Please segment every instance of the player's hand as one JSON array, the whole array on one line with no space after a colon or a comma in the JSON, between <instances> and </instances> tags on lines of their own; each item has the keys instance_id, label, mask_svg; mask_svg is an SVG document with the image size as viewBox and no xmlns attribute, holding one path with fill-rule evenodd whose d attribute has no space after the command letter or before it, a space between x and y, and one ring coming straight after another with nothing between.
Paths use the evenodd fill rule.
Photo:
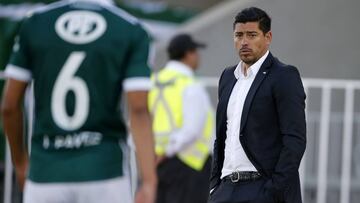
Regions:
<instances>
[{"instance_id":1,"label":"player's hand","mask_svg":"<svg viewBox=\"0 0 360 203\"><path fill-rule=\"evenodd\" d=\"M26 178L28 166L28 159L27 157L22 160L22 161L15 164L15 171L17 179L19 186L19 187L23 192L24 185Z\"/></svg>"},{"instance_id":2,"label":"player's hand","mask_svg":"<svg viewBox=\"0 0 360 203\"><path fill-rule=\"evenodd\" d=\"M137 192L135 198L135 203L154 203L156 198L156 194L157 182L156 180L154 181L147 181L143 182L143 183Z\"/></svg>"}]
</instances>

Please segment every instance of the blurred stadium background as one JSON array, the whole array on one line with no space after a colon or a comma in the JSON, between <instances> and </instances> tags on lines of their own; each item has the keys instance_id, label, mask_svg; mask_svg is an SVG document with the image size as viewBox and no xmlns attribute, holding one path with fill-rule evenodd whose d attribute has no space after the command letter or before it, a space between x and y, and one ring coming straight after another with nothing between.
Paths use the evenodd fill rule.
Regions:
<instances>
[{"instance_id":1,"label":"blurred stadium background","mask_svg":"<svg viewBox=\"0 0 360 203\"><path fill-rule=\"evenodd\" d=\"M165 49L167 42L171 36L178 32L186 32L192 34L195 38L208 44L207 49L202 52L202 62L199 72L207 85L212 98L213 106L216 106L217 79L225 67L238 63L238 58L233 48L232 35L232 24L234 15L243 8L250 6L258 6L267 11L273 19L273 40L271 48L272 53L288 63L298 67L302 75L307 94L307 131L308 143L306 152L300 169L303 186L304 203L360 203L360 60L360 27L358 26L360 2L356 0L305 0L301 1L293 0L148 0L116 0L118 6L141 19L152 34L156 45L155 69L161 68L167 60ZM3 70L7 62L12 45L14 36L21 20L30 10L54 1L52 0L0 0L0 70ZM16 203L21 201L21 195L13 183L14 179L10 174L10 166L6 159L4 135L0 135L0 199L5 203ZM3 79L0 83L1 90L3 85Z\"/></svg>"}]
</instances>

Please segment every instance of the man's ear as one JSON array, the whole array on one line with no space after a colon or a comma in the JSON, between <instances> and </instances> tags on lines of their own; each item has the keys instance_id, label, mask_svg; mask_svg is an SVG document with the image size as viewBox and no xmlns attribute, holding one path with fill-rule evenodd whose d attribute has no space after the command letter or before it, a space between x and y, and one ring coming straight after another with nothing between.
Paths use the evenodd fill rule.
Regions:
<instances>
[{"instance_id":1,"label":"man's ear","mask_svg":"<svg viewBox=\"0 0 360 203\"><path fill-rule=\"evenodd\" d=\"M270 31L268 31L265 35L267 45L270 46L272 39L272 32Z\"/></svg>"}]
</instances>

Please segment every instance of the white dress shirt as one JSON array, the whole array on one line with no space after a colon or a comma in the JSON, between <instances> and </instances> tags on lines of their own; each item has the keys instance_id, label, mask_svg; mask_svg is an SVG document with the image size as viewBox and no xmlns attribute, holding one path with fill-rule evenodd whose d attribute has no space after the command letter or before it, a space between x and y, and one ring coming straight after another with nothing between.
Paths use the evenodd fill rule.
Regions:
<instances>
[{"instance_id":1,"label":"white dress shirt","mask_svg":"<svg viewBox=\"0 0 360 203\"><path fill-rule=\"evenodd\" d=\"M205 88L200 82L195 82L184 89L182 100L183 100L183 126L171 134L169 139L169 143L166 150L166 156L170 157L173 156L194 142L197 138L201 137L203 133L203 129L207 118L208 111L212 109L210 100ZM165 68L177 71L189 77L195 77L192 69L183 63L176 61L170 61L166 64Z\"/></svg>"},{"instance_id":2,"label":"white dress shirt","mask_svg":"<svg viewBox=\"0 0 360 203\"><path fill-rule=\"evenodd\" d=\"M227 109L227 127L225 145L225 155L221 178L225 177L235 171L257 171L253 164L251 163L244 150L241 144L239 135L240 131L241 117L243 110L244 103L249 90L261 66L265 60L269 53L268 50L258 61L248 68L246 77L244 74L242 66L244 62L240 61L234 72L237 81L231 93L228 104Z\"/></svg>"}]
</instances>

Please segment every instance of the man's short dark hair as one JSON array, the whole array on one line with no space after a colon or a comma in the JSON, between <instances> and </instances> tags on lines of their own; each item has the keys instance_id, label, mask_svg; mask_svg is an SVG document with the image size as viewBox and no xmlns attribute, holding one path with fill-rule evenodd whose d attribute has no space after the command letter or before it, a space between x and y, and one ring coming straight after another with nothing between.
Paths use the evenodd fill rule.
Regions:
<instances>
[{"instance_id":1,"label":"man's short dark hair","mask_svg":"<svg viewBox=\"0 0 360 203\"><path fill-rule=\"evenodd\" d=\"M259 23L259 28L264 34L270 31L271 29L271 19L265 11L256 7L250 7L244 9L236 15L235 20L233 25L233 29L235 29L235 25L238 23L257 22Z\"/></svg>"}]
</instances>

